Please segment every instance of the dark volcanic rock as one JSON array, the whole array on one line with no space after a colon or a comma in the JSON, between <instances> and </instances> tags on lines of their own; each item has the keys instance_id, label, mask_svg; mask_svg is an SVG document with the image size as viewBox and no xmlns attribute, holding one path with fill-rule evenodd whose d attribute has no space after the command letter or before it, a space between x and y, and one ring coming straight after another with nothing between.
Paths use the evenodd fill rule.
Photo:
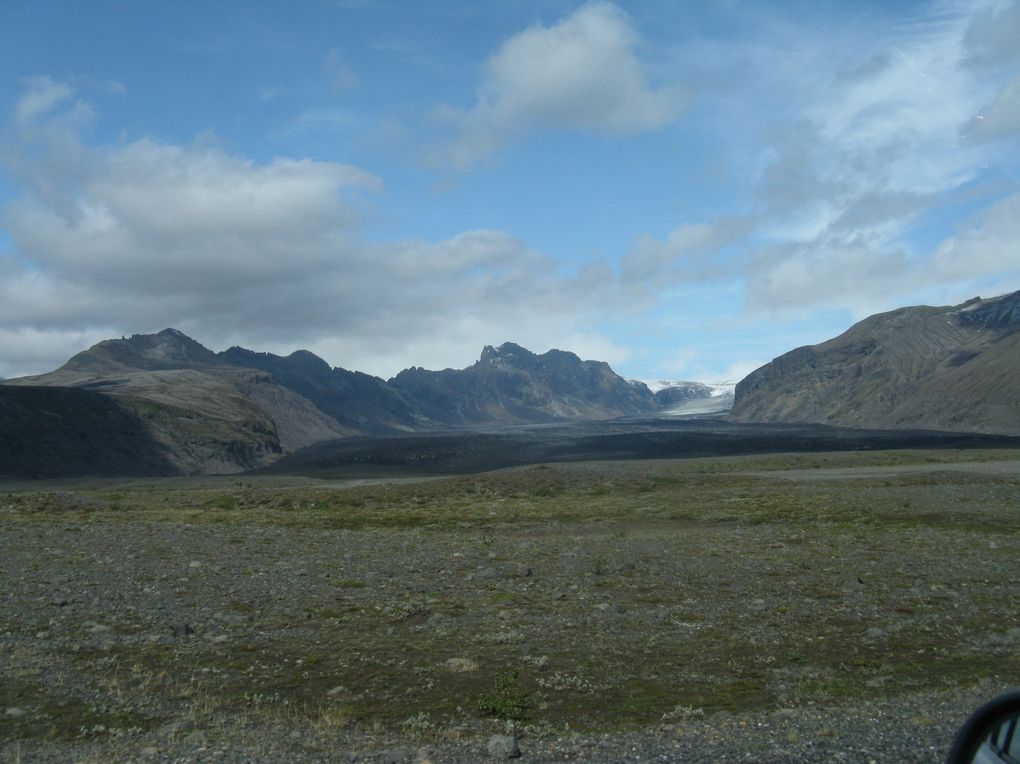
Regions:
<instances>
[{"instance_id":1,"label":"dark volcanic rock","mask_svg":"<svg viewBox=\"0 0 1020 764\"><path fill-rule=\"evenodd\" d=\"M146 426L128 409L109 396L74 388L22 387L0 385L0 477L47 478L101 475L150 476L180 474L168 457L167 449L155 440Z\"/></svg>"},{"instance_id":2,"label":"dark volcanic rock","mask_svg":"<svg viewBox=\"0 0 1020 764\"><path fill-rule=\"evenodd\" d=\"M120 474L114 455L120 451L135 453L139 448L132 439L141 433L158 446L173 470L189 474L229 473L263 467L296 450L324 442L356 436L419 432L451 427L607 419L655 412L659 403L644 384L619 378L606 363L580 360L575 354L557 350L538 355L511 343L484 349L479 361L467 369L438 371L410 368L388 382L366 374L333 367L306 350L285 357L233 347L218 355L173 328L158 333L104 341L78 354L56 372L9 381L10 386L90 391L102 395L91 403L116 408L122 422L134 417L132 425L96 431L108 434L95 446L106 453L107 474ZM33 401L44 402L43 394L23 399L19 422L48 422L46 410L29 413ZM0 470L25 475L26 469L0 461ZM422 465L432 463L438 455L427 454Z\"/></svg>"},{"instance_id":3,"label":"dark volcanic rock","mask_svg":"<svg viewBox=\"0 0 1020 764\"><path fill-rule=\"evenodd\" d=\"M177 470L186 474L230 473L267 465L286 452L351 433L295 392L275 383L269 373L235 366L173 328L151 335L134 335L130 339L106 340L74 356L69 362L52 373L8 381L9 385L88 390L114 398L121 411L138 419L137 425L160 445ZM112 454L132 445L120 442L115 431L107 431L108 438L97 440L97 448ZM112 468L105 474L121 474Z\"/></svg>"},{"instance_id":4,"label":"dark volcanic rock","mask_svg":"<svg viewBox=\"0 0 1020 764\"><path fill-rule=\"evenodd\" d=\"M264 370L279 384L292 390L309 400L320 410L348 428L367 433L383 433L416 429L427 425L403 396L384 381L374 376L341 368L330 368L325 361L308 351L301 350L284 357L268 353L260 353L237 347L233 347L218 355L220 359L233 365Z\"/></svg>"},{"instance_id":5,"label":"dark volcanic rock","mask_svg":"<svg viewBox=\"0 0 1020 764\"><path fill-rule=\"evenodd\" d=\"M583 361L573 353L557 350L538 355L512 343L505 343L498 348L485 346L478 362L463 370L430 371L411 367L390 380L390 385L414 403L423 414L435 422L452 425L504 423L531 423L575 419L604 419L651 412L656 408L654 395L642 384L619 378L605 362Z\"/></svg>"},{"instance_id":6,"label":"dark volcanic rock","mask_svg":"<svg viewBox=\"0 0 1020 764\"><path fill-rule=\"evenodd\" d=\"M911 307L871 316L838 337L818 345L795 349L752 373L738 384L731 419L741 422L823 423L856 427L889 428L916 428L1013 434L1020 433L1020 387L1015 383L1020 365L1020 291L1006 296L984 300L976 298L956 307Z\"/></svg>"},{"instance_id":7,"label":"dark volcanic rock","mask_svg":"<svg viewBox=\"0 0 1020 764\"><path fill-rule=\"evenodd\" d=\"M573 422L372 438L349 438L316 444L284 457L263 471L268 473L299 475L324 479L345 479L473 473L524 465L561 462L651 459L678 459L777 453L816 453L834 451L965 448L1020 448L1020 437L944 432L852 429L810 424L735 424L716 420L658 418L591 422Z\"/></svg>"},{"instance_id":8,"label":"dark volcanic rock","mask_svg":"<svg viewBox=\"0 0 1020 764\"><path fill-rule=\"evenodd\" d=\"M186 335L175 329L169 328L156 334L148 335L134 335L127 339L113 339L103 341L89 349L73 356L61 369L71 371L89 371L99 373L108 373L125 369L138 370L203 369L221 367L225 364L218 359L217 355Z\"/></svg>"}]
</instances>

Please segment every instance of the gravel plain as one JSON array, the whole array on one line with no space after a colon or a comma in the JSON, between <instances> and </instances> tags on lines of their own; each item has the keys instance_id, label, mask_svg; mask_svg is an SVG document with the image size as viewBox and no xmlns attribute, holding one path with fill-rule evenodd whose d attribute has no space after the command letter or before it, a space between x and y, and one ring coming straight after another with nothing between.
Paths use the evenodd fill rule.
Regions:
<instances>
[{"instance_id":1,"label":"gravel plain","mask_svg":"<svg viewBox=\"0 0 1020 764\"><path fill-rule=\"evenodd\" d=\"M105 481L0 486L0 760L7 762L470 762L492 760L625 762L937 762L972 707L1020 682L1020 555L1020 452L904 451L546 465L432 480L341 483L292 478Z\"/></svg>"}]
</instances>

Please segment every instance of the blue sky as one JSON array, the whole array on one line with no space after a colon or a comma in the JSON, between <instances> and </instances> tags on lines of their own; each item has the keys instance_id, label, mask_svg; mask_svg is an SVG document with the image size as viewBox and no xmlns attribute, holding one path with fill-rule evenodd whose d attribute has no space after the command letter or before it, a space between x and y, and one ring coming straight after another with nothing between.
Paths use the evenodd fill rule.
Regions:
<instances>
[{"instance_id":1,"label":"blue sky","mask_svg":"<svg viewBox=\"0 0 1020 764\"><path fill-rule=\"evenodd\" d=\"M336 365L389 377L406 366L463 367L475 361L483 345L513 341L540 352L555 346L609 362L623 375L647 379L736 379L787 350L834 336L865 315L909 304L950 304L1020 289L1020 3L995 0L928 2L616 2L317 0L289 3L5 0L0 15L0 378L47 371L101 338L177 327L217 351L233 344L284 353L306 347Z\"/></svg>"}]
</instances>

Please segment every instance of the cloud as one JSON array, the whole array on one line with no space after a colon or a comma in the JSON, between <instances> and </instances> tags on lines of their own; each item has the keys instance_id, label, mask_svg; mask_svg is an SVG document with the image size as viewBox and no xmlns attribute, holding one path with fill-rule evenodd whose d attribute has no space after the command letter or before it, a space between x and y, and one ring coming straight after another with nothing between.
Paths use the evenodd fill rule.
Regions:
<instances>
[{"instance_id":1,"label":"cloud","mask_svg":"<svg viewBox=\"0 0 1020 764\"><path fill-rule=\"evenodd\" d=\"M943 278L970 280L1009 274L1020 277L1020 192L1003 199L982 213L978 219L941 243L936 251L935 264L939 273Z\"/></svg>"},{"instance_id":2,"label":"cloud","mask_svg":"<svg viewBox=\"0 0 1020 764\"><path fill-rule=\"evenodd\" d=\"M640 238L633 249L621 260L620 269L622 283L630 285L644 284L659 290L668 282L713 280L727 274L727 267L722 256L723 250L749 233L756 221L750 216L720 217L709 223L704 222L683 224L674 229L662 241L646 236Z\"/></svg>"},{"instance_id":3,"label":"cloud","mask_svg":"<svg viewBox=\"0 0 1020 764\"><path fill-rule=\"evenodd\" d=\"M973 14L973 4L942 5L935 13L860 33L849 27L843 37L808 37L800 27L786 40L790 57L806 71L803 77L785 68L783 85L792 93L765 150L772 155L758 177L756 189L759 219L752 238L757 243L740 272L746 281L748 310L757 315L789 316L826 308L847 309L858 315L895 306L926 290L941 290L967 282L966 266L959 269L933 263L930 239L919 245L913 238L916 224L939 212L940 222L966 213L965 190L983 179L989 165L1003 166L1002 148L990 140L1015 138L1020 128L1020 87L1009 71L1015 58L997 27L1015 24L1016 5ZM986 262L986 273L1007 267L1005 258L973 252L975 268ZM970 234L960 233L954 246L961 248ZM989 251L998 251L1005 238L998 236ZM999 215L997 229L1006 230L1006 219Z\"/></svg>"},{"instance_id":4,"label":"cloud","mask_svg":"<svg viewBox=\"0 0 1020 764\"><path fill-rule=\"evenodd\" d=\"M640 39L627 16L612 3L596 2L587 4L553 26L536 25L508 39L486 62L475 106L467 110L444 107L436 113L460 133L458 138L449 149L449 158L457 166L470 165L529 132L538 129L592 130L609 134L626 135L661 129L678 117L684 100L677 88L651 88L635 52Z\"/></svg>"},{"instance_id":5,"label":"cloud","mask_svg":"<svg viewBox=\"0 0 1020 764\"><path fill-rule=\"evenodd\" d=\"M319 266L325 256L323 245L335 226L353 222L355 214L339 193L351 188L379 188L379 180L362 171L346 166L304 160L276 159L262 166L209 148L168 146L145 140L94 153L92 175L82 180L71 198L60 202L34 194L14 201L5 212L4 221L18 250L38 267L65 278L156 295L177 287L196 291L285 279L291 274Z\"/></svg>"},{"instance_id":6,"label":"cloud","mask_svg":"<svg viewBox=\"0 0 1020 764\"><path fill-rule=\"evenodd\" d=\"M47 76L36 76L25 79L27 91L15 105L15 118L18 125L24 127L36 119L49 113L73 94L73 89L66 84L58 82Z\"/></svg>"},{"instance_id":7,"label":"cloud","mask_svg":"<svg viewBox=\"0 0 1020 764\"><path fill-rule=\"evenodd\" d=\"M877 251L861 240L845 241L813 241L808 244L786 244L762 251L748 271L747 297L749 310L776 317L795 315L807 308L847 308L862 316L880 309L889 299L904 294L906 284L916 285L916 269L904 251Z\"/></svg>"},{"instance_id":8,"label":"cloud","mask_svg":"<svg viewBox=\"0 0 1020 764\"><path fill-rule=\"evenodd\" d=\"M471 363L483 345L512 340L537 347L549 343L567 347L580 336L590 348L610 347L593 326L593 317L618 297L598 267L563 274L550 258L500 230L470 230L440 241L369 242L360 235L370 196L384 192L381 179L359 168L329 162L280 158L261 163L203 143L183 147L146 139L103 147L76 142L85 159L71 166L55 161L68 134L47 145L45 128L32 134L46 146L19 167L32 182L2 210L0 221L10 236L10 251L0 255L0 330L26 348L33 337L46 337L49 351L62 353L49 368L67 359L62 351L86 338L154 331L171 325L216 348L237 343L286 353L302 346L326 352L333 363L385 375L397 373L410 359L454 365ZM38 357L22 351L7 358L6 374L39 372Z\"/></svg>"},{"instance_id":9,"label":"cloud","mask_svg":"<svg viewBox=\"0 0 1020 764\"><path fill-rule=\"evenodd\" d=\"M963 38L964 62L969 65L977 67L994 67L1013 62L1020 61L1020 49L1017 45L1017 41L1020 37L1020 4L1014 1L996 3L977 12L967 29Z\"/></svg>"},{"instance_id":10,"label":"cloud","mask_svg":"<svg viewBox=\"0 0 1020 764\"><path fill-rule=\"evenodd\" d=\"M1007 84L991 103L982 108L978 114L964 128L964 137L977 141L993 140L1012 137L1020 134L1020 76Z\"/></svg>"},{"instance_id":11,"label":"cloud","mask_svg":"<svg viewBox=\"0 0 1020 764\"><path fill-rule=\"evenodd\" d=\"M330 79L330 86L334 96L358 86L360 82L360 78L357 74L347 63L338 50L332 48L327 55L325 63L326 71Z\"/></svg>"},{"instance_id":12,"label":"cloud","mask_svg":"<svg viewBox=\"0 0 1020 764\"><path fill-rule=\"evenodd\" d=\"M25 370L51 370L55 359L67 360L73 355L103 339L111 338L117 330L110 327L97 328L87 331L63 330L42 330L30 327L6 327L0 327L0 347L4 348L3 356L0 360L0 380L11 378L24 374Z\"/></svg>"}]
</instances>

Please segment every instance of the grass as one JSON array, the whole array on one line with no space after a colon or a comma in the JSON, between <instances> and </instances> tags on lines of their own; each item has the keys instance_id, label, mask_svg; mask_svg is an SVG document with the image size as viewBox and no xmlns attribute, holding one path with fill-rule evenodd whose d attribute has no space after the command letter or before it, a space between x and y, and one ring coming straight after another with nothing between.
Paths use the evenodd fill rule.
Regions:
<instances>
[{"instance_id":1,"label":"grass","mask_svg":"<svg viewBox=\"0 0 1020 764\"><path fill-rule=\"evenodd\" d=\"M305 546L323 544L336 564L297 580L288 601L227 599L219 608L255 620L221 644L198 638L163 645L124 639L51 660L74 681L103 689L108 702L88 708L47 677L5 675L0 686L0 706L26 706L33 714L0 718L0 732L7 740L108 733L110 729L150 729L168 718L188 716L204 724L265 720L318 731L379 727L421 739L439 739L445 730L500 721L605 730L812 703L834 705L973 684L979 678L1020 676L1020 651L1003 634L1020 623L1020 604L1002 595L1020 575L1015 549L1020 538L1020 481L1006 473L968 471L963 462L1020 458L1018 452L938 452L805 455L659 462L554 465L411 483L337 486L311 481L169 481L0 492L3 521L42 531L77 523L202 525L213 539L205 554L181 550L174 558L203 560L200 570L268 580L278 559L302 558ZM469 579L481 567L527 562L533 577ZM87 571L93 552L60 557L66 569ZM478 669L461 673L443 668L450 657L470 657ZM18 633L39 652L48 648L31 640L37 625L25 623ZM850 480L832 471L864 468ZM169 560L152 557L151 565L161 572ZM932 465L922 473L899 468Z\"/></svg>"}]
</instances>

